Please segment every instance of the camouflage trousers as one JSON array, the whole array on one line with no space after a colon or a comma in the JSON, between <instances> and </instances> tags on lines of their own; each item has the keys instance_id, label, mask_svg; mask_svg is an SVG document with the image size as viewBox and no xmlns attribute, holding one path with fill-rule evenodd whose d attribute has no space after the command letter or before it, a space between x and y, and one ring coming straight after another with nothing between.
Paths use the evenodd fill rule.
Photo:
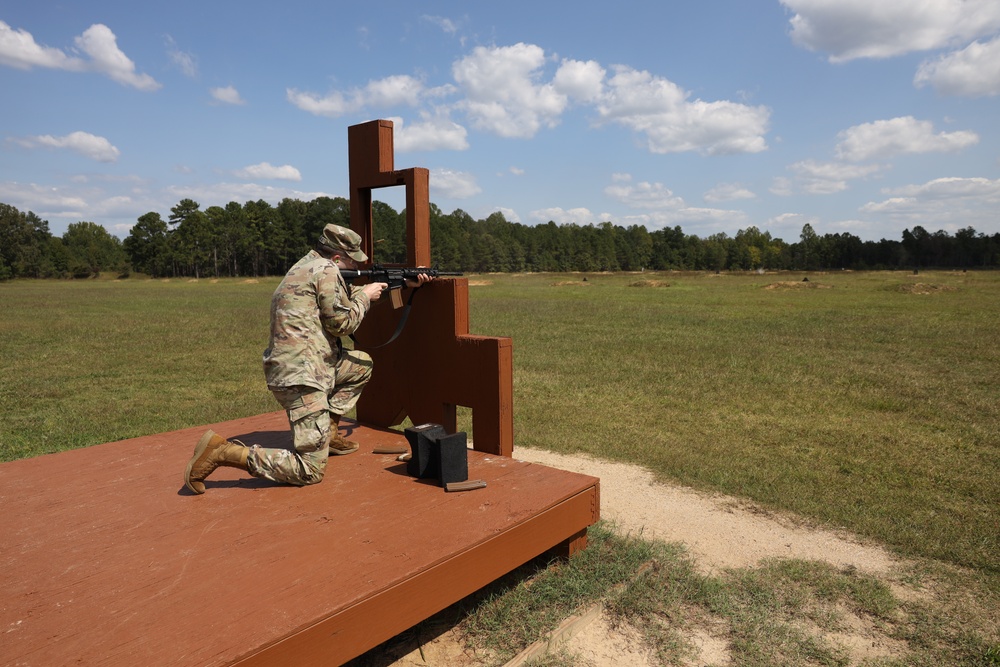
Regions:
<instances>
[{"instance_id":1,"label":"camouflage trousers","mask_svg":"<svg viewBox=\"0 0 1000 667\"><path fill-rule=\"evenodd\" d=\"M300 486L322 482L327 463L330 437L333 429L331 414L342 415L354 408L360 395L372 372L372 359L366 352L345 349L341 353L335 368L336 383L329 394L309 386L269 387L280 405L286 410L293 437L293 449L264 448L254 444L250 449L247 462L250 473L254 476Z\"/></svg>"}]
</instances>

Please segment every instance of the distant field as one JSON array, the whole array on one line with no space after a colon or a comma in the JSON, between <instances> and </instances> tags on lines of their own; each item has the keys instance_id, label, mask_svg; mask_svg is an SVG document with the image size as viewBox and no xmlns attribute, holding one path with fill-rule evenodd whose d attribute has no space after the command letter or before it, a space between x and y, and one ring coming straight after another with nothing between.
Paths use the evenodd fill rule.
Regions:
<instances>
[{"instance_id":1,"label":"distant field","mask_svg":"<svg viewBox=\"0 0 1000 667\"><path fill-rule=\"evenodd\" d=\"M905 554L927 556L978 569L991 578L1000 573L1000 350L1000 273L842 273L757 275L673 274L555 274L470 276L473 333L513 337L515 377L515 445L593 454L648 466L665 479L744 497L882 540ZM119 280L0 282L0 405L0 461L276 410L277 406L263 384L259 355L266 343L268 301L278 279L202 281Z\"/></svg>"}]
</instances>

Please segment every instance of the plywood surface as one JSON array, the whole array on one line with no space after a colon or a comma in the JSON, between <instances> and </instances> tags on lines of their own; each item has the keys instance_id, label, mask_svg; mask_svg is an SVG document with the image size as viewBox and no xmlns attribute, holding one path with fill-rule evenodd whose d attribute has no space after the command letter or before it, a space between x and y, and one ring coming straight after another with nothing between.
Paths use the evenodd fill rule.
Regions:
<instances>
[{"instance_id":1,"label":"plywood surface","mask_svg":"<svg viewBox=\"0 0 1000 667\"><path fill-rule=\"evenodd\" d=\"M323 483L301 489L255 479L236 469L219 469L207 482L205 495L191 496L183 487L182 472L203 426L0 465L0 663L22 665L87 664L153 665L168 664L228 665L285 645L293 655L297 646L319 660L318 650L329 650L334 619L344 628L376 627L371 643L427 610L419 604L398 614L385 610L409 590L454 584L457 595L479 571L491 580L511 567L501 551L519 554L549 539L551 547L597 519L597 479L470 450L470 478L485 479L486 489L449 494L439 487L407 476L394 456L372 454L377 445L406 445L400 433L357 426L351 436L363 445L357 454L331 458ZM211 426L220 434L252 444L277 446L290 440L284 413L279 412ZM371 642L356 639L348 653L355 656ZM583 496L593 505L590 516L580 519ZM389 618L363 618L364 613L388 614Z\"/></svg>"}]
</instances>

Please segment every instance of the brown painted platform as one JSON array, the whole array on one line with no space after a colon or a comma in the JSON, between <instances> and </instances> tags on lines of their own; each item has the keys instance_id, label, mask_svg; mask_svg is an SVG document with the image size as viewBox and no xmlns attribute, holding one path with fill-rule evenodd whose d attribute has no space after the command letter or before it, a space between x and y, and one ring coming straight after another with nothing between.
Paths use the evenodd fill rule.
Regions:
<instances>
[{"instance_id":1,"label":"brown painted platform","mask_svg":"<svg viewBox=\"0 0 1000 667\"><path fill-rule=\"evenodd\" d=\"M358 454L332 458L323 483L299 489L254 479L235 469L220 469L207 482L207 493L195 497L182 488L182 471L204 426L7 463L0 466L0 663L7 665L337 665L383 642L550 548L575 538L599 517L598 479L469 450L470 479L485 479L487 488L457 493L408 477L394 456L372 454L375 446L407 444L400 433L356 426L352 437L363 444ZM274 447L291 441L284 413L279 412L210 426L224 436Z\"/></svg>"}]
</instances>

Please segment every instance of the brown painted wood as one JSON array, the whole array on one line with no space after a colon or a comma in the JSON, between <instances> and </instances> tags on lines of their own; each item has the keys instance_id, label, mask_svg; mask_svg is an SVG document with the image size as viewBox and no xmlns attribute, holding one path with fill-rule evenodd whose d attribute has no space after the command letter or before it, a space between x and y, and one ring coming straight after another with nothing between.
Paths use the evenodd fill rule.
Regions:
<instances>
[{"instance_id":1,"label":"brown painted wood","mask_svg":"<svg viewBox=\"0 0 1000 667\"><path fill-rule=\"evenodd\" d=\"M216 665L338 664L393 636L533 557L577 535L599 517L598 479L469 450L469 477L486 480L487 488L457 494L409 476L394 456L372 454L374 447L405 445L400 433L345 422L350 437L362 443L359 453L331 459L324 482L300 489L255 479L236 469L220 469L207 480L205 495L191 496L182 488L182 471L204 426L0 464L0 657L9 664ZM291 442L284 414L279 412L213 425L221 435L271 447Z\"/></svg>"},{"instance_id":2,"label":"brown painted wood","mask_svg":"<svg viewBox=\"0 0 1000 667\"><path fill-rule=\"evenodd\" d=\"M359 347L368 351L374 359L374 373L358 403L357 414L363 422L385 427L400 423L408 415L414 424L440 423L450 432L456 431L456 406L472 407L473 442L477 450L507 456L513 455L513 348L511 339L470 335L468 313L468 281L460 278L437 280L418 289L406 324L400 337L389 346L378 347L396 328L401 312L387 303L372 308L356 335Z\"/></svg>"},{"instance_id":3,"label":"brown painted wood","mask_svg":"<svg viewBox=\"0 0 1000 667\"><path fill-rule=\"evenodd\" d=\"M450 432L455 432L457 406L472 408L474 445L477 450L508 456L513 454L513 416L512 347L510 339L469 335L468 282L464 280L440 279L419 289L401 336L386 348L378 347L391 338L404 312L383 300L370 311L356 335L359 348L371 353L375 361L375 373L357 407L360 421L382 427L398 425L408 416L414 424L439 423ZM348 127L351 192L351 226L361 235L366 252L372 257L371 189L403 184L406 189L407 239L408 265L430 266L429 171L421 168L395 170L393 155L393 123L387 120L376 120Z\"/></svg>"},{"instance_id":4,"label":"brown painted wood","mask_svg":"<svg viewBox=\"0 0 1000 667\"><path fill-rule=\"evenodd\" d=\"M431 262L429 212L429 170L419 167L400 170L395 170L393 151L393 122L388 120L375 120L348 127L348 135L351 227L362 237L362 247L371 258L375 256L372 232L371 191L379 188L401 186L405 188L407 237L407 265L412 266L429 266Z\"/></svg>"}]
</instances>

